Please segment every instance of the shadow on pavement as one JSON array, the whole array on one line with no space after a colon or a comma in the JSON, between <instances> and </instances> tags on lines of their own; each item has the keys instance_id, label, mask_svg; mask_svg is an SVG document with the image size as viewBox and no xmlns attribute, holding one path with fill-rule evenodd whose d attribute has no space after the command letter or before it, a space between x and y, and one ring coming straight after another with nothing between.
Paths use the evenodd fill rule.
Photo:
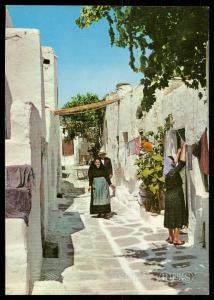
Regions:
<instances>
[{"instance_id":1,"label":"shadow on pavement","mask_svg":"<svg viewBox=\"0 0 214 300\"><path fill-rule=\"evenodd\" d=\"M206 287L201 283L201 279L203 279L206 275L203 274L203 268L207 268L205 265L201 265L201 270L198 264L198 255L194 254L194 246L190 247L180 246L176 247L172 245L165 244L161 244L152 243L151 248L144 250L137 247L132 247L124 249L124 254L115 256L118 257L125 257L129 259L139 259L139 269L136 265L136 271L142 273L142 281L145 280L145 274L150 277L153 281L159 282L163 282L165 285L176 289L178 294L184 295L185 294L202 294L203 296L203 291L206 291ZM148 272L141 272L144 268L145 265L145 269ZM150 265L152 270L148 270ZM206 282L205 278L202 282Z\"/></svg>"},{"instance_id":2,"label":"shadow on pavement","mask_svg":"<svg viewBox=\"0 0 214 300\"><path fill-rule=\"evenodd\" d=\"M58 210L51 210L49 213L48 232L46 240L43 246L43 263L42 267L41 280L54 280L62 282L62 278L61 274L65 268L72 266L74 263L74 249L71 236L74 233L84 229L85 228L83 223L78 212L64 212L68 207L73 204L73 199L81 195L85 192L85 188L75 188L73 183L66 181L62 181L62 197L57 198L58 204Z\"/></svg>"}]
</instances>

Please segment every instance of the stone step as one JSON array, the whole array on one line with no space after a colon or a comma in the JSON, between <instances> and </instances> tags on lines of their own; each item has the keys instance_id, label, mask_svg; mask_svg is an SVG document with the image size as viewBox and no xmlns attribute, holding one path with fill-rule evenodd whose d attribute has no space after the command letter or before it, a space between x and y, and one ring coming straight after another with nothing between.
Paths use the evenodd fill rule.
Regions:
<instances>
[{"instance_id":1,"label":"stone step","mask_svg":"<svg viewBox=\"0 0 214 300\"><path fill-rule=\"evenodd\" d=\"M69 295L67 291L63 285L63 284L57 281L36 281L35 280L34 285L32 292L32 295Z\"/></svg>"}]
</instances>

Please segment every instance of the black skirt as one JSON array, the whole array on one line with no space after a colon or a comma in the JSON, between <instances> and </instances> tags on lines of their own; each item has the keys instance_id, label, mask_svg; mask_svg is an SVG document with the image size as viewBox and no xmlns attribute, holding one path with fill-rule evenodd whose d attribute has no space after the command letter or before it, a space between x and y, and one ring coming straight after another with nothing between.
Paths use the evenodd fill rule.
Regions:
<instances>
[{"instance_id":1,"label":"black skirt","mask_svg":"<svg viewBox=\"0 0 214 300\"><path fill-rule=\"evenodd\" d=\"M105 213L110 213L111 211L111 206L110 204L104 205L93 205L93 199L90 204L90 214Z\"/></svg>"},{"instance_id":2,"label":"black skirt","mask_svg":"<svg viewBox=\"0 0 214 300\"><path fill-rule=\"evenodd\" d=\"M97 177L93 179L91 193L90 213L90 214L103 213L110 213L111 211L110 199L109 186L105 178L103 177Z\"/></svg>"},{"instance_id":3,"label":"black skirt","mask_svg":"<svg viewBox=\"0 0 214 300\"><path fill-rule=\"evenodd\" d=\"M174 228L183 228L184 226L188 226L188 216L184 198L184 194L183 191L182 186L178 186L178 187L171 189L167 190L165 194L165 206L164 223L164 227L173 229Z\"/></svg>"}]
</instances>

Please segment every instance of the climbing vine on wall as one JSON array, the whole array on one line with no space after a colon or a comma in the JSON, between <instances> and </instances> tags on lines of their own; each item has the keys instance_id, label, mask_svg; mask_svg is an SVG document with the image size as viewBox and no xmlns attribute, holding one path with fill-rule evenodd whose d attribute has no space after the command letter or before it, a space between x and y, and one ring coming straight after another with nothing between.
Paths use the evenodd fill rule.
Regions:
<instances>
[{"instance_id":1,"label":"climbing vine on wall","mask_svg":"<svg viewBox=\"0 0 214 300\"><path fill-rule=\"evenodd\" d=\"M199 6L84 6L81 11L80 16L75 22L81 29L91 26L93 22L97 22L103 19L107 20L109 27L109 32L111 45L129 49L130 57L129 64L133 71L142 73L142 78L141 82L144 87L144 96L142 102L142 110L149 111L155 101L155 90L167 87L169 80L176 76L180 77L187 86L197 90L200 84L204 89L206 86L206 47L208 39L209 15L209 7ZM200 99L203 95L199 93Z\"/></svg>"}]
</instances>

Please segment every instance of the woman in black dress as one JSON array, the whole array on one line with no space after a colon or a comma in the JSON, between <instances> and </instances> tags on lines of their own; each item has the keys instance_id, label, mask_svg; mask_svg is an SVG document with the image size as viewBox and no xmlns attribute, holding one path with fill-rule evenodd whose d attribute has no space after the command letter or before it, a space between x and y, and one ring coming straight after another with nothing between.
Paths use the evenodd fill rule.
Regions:
<instances>
[{"instance_id":1,"label":"woman in black dress","mask_svg":"<svg viewBox=\"0 0 214 300\"><path fill-rule=\"evenodd\" d=\"M185 166L185 159L186 147L184 143L181 150L180 148L177 153L175 160L173 157L169 156L165 158L165 166L164 171L166 187L165 198L165 206L164 223L164 227L168 228L169 234L168 242L175 245L180 245L184 244L184 241L180 240L179 237L180 232L179 232L181 228L188 225L188 221L187 212L185 205L184 195L182 185L182 181L181 177L179 173L181 169ZM179 161L177 165L175 164Z\"/></svg>"},{"instance_id":2,"label":"woman in black dress","mask_svg":"<svg viewBox=\"0 0 214 300\"><path fill-rule=\"evenodd\" d=\"M107 217L107 214L111 212L110 200L109 185L112 189L114 193L116 187L112 184L108 174L107 170L101 162L101 158L95 158L95 159L92 165L89 170L88 174L89 180L89 187L88 191L91 191L91 193L90 214L96 214L98 213L97 217Z\"/></svg>"}]
</instances>

